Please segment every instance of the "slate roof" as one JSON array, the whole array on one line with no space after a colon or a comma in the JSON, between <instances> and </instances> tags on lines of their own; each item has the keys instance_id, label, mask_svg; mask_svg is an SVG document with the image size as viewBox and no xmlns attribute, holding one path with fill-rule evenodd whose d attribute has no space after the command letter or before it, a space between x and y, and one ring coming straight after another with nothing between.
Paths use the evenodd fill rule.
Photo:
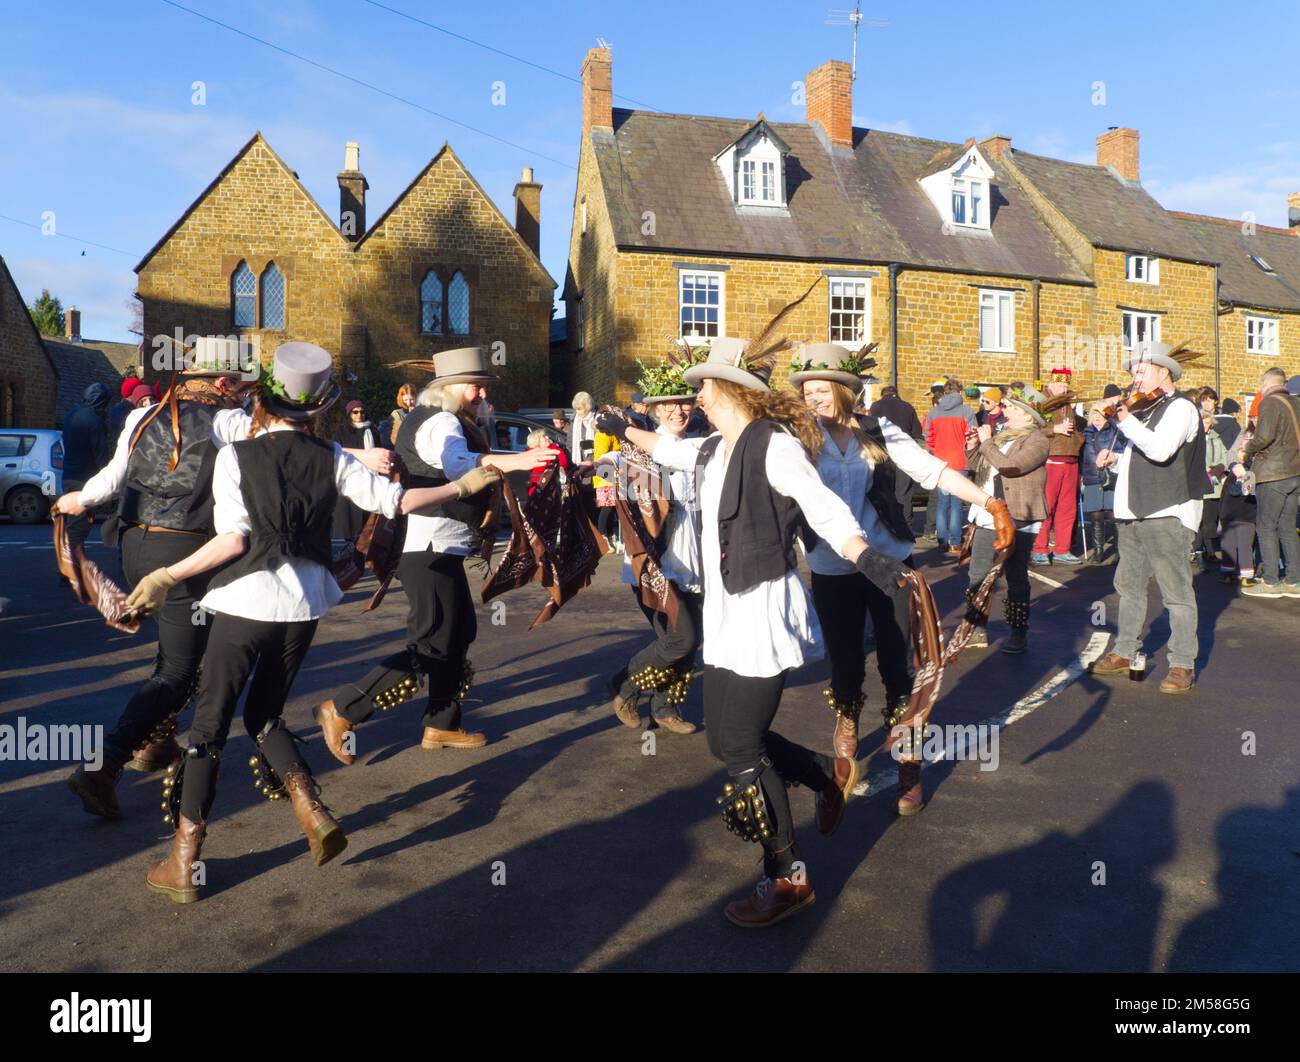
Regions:
<instances>
[{"instance_id":1,"label":"slate roof","mask_svg":"<svg viewBox=\"0 0 1300 1062\"><path fill-rule=\"evenodd\" d=\"M94 382L101 382L109 387L114 403L120 396L120 388L124 375L123 369L135 365L138 359L137 348L134 344L102 343L91 340L75 343L51 337L43 337L45 348L56 368L58 375L55 423L61 425L66 412L83 400L85 389ZM129 359L122 361L128 351Z\"/></svg>"},{"instance_id":2,"label":"slate roof","mask_svg":"<svg viewBox=\"0 0 1300 1062\"><path fill-rule=\"evenodd\" d=\"M1089 284L1092 280L1051 232L996 158L987 159L994 171L991 230L943 233L940 217L918 183L940 153L961 149L963 145L855 128L853 149L830 150L813 126L801 123L770 123L790 149L787 165L788 216L760 216L755 211L738 212L713 157L753 124L747 120L664 114L614 109L614 133L595 131L591 136L617 244L623 249L645 249L725 256L795 259L849 263L899 263L922 267ZM642 234L644 211L655 212L654 236Z\"/></svg>"},{"instance_id":3,"label":"slate roof","mask_svg":"<svg viewBox=\"0 0 1300 1062\"><path fill-rule=\"evenodd\" d=\"M1219 262L1220 300L1253 308L1300 311L1300 233L1258 225L1253 235L1244 235L1241 221L1170 211L1170 216L1182 228L1193 235L1212 259ZM1261 258L1275 271L1270 274L1250 259L1252 254Z\"/></svg>"},{"instance_id":4,"label":"slate roof","mask_svg":"<svg viewBox=\"0 0 1300 1062\"><path fill-rule=\"evenodd\" d=\"M1138 184L1122 180L1107 167L1063 161L1014 150L1013 163L1090 242L1099 247L1197 262L1213 262L1194 234L1176 222L1158 202Z\"/></svg>"}]
</instances>

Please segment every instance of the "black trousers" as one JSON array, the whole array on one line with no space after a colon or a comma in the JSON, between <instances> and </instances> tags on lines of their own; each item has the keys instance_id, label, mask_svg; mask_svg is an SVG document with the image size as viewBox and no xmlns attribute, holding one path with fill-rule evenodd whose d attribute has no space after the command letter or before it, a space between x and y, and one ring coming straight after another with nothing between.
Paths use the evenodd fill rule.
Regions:
<instances>
[{"instance_id":1,"label":"black trousers","mask_svg":"<svg viewBox=\"0 0 1300 1062\"><path fill-rule=\"evenodd\" d=\"M206 590L208 578L206 574L173 586L156 616L158 642L154 672L135 692L106 740L106 747L124 758L146 741L153 729L181 710L193 692L209 635L210 616L196 607ZM133 525L120 534L120 551L123 570L131 586L153 570L177 563L202 545L202 535L148 531Z\"/></svg>"},{"instance_id":2,"label":"black trousers","mask_svg":"<svg viewBox=\"0 0 1300 1062\"><path fill-rule=\"evenodd\" d=\"M360 724L375 712L374 694L390 688L414 671L428 676L428 701L422 725L443 730L457 730L461 724L461 707L457 697L469 648L477 636L477 620L473 599L464 571L465 557L428 551L404 553L396 570L408 597L407 648L388 657L366 675L360 684L342 687L332 695L337 711L351 723Z\"/></svg>"},{"instance_id":3,"label":"black trousers","mask_svg":"<svg viewBox=\"0 0 1300 1062\"><path fill-rule=\"evenodd\" d=\"M772 878L789 877L798 856L786 783L805 785L817 793L827 784L834 769L833 759L791 742L770 729L779 705L788 672L768 678L744 677L728 670L704 665L703 682L705 725L711 754L723 762L729 775L734 779L768 759L772 765L760 778L774 835L764 842L764 873Z\"/></svg>"},{"instance_id":4,"label":"black trousers","mask_svg":"<svg viewBox=\"0 0 1300 1062\"><path fill-rule=\"evenodd\" d=\"M1255 568L1255 553L1257 498L1252 495L1233 495L1225 487L1220 506L1221 535L1220 540L1223 557L1221 565L1224 571L1236 573L1244 572L1253 573Z\"/></svg>"},{"instance_id":5,"label":"black trousers","mask_svg":"<svg viewBox=\"0 0 1300 1062\"><path fill-rule=\"evenodd\" d=\"M861 692L865 674L864 638L866 618L870 615L875 633L877 666L889 700L910 693L914 675L914 666L910 650L910 617L909 596L906 590L888 595L859 572L840 575L822 575L812 572L811 589L831 667L831 688L838 702L849 702Z\"/></svg>"},{"instance_id":6,"label":"black trousers","mask_svg":"<svg viewBox=\"0 0 1300 1062\"><path fill-rule=\"evenodd\" d=\"M211 631L189 740L190 748L223 749L240 695L248 687L243 716L246 732L256 740L269 723L279 720L300 666L312 642L318 620L275 624L216 612L210 623ZM181 811L191 821L207 820L215 792L218 758L210 754L186 759L182 782ZM311 771L289 732L282 728L269 731L259 742L263 754L282 782L292 770Z\"/></svg>"},{"instance_id":7,"label":"black trousers","mask_svg":"<svg viewBox=\"0 0 1300 1062\"><path fill-rule=\"evenodd\" d=\"M1005 562L1003 571L1007 584L1007 601L1028 604L1030 600L1029 560L1033 549L1034 536L1020 529L1028 522L1018 520L1013 549ZM969 588L971 592L978 588L992 567L995 555L994 546L995 534L992 529L977 526L972 541L972 549L969 567Z\"/></svg>"},{"instance_id":8,"label":"black trousers","mask_svg":"<svg viewBox=\"0 0 1300 1062\"><path fill-rule=\"evenodd\" d=\"M1198 532L1193 544L1193 551L1202 552L1207 560L1209 555L1217 550L1219 538L1219 519L1221 503L1221 499L1217 497L1204 497L1203 502L1203 513Z\"/></svg>"},{"instance_id":9,"label":"black trousers","mask_svg":"<svg viewBox=\"0 0 1300 1062\"><path fill-rule=\"evenodd\" d=\"M683 676L692 672L702 636L702 595L677 589L680 600L676 630L670 628L667 617L644 604L638 586L631 589L638 606L657 635L656 640L632 657L627 666L619 675L620 693L625 698L635 696L638 688L627 679L648 667L674 670ZM651 696L650 711L657 718L678 715L678 709L667 702L668 690L654 690Z\"/></svg>"}]
</instances>

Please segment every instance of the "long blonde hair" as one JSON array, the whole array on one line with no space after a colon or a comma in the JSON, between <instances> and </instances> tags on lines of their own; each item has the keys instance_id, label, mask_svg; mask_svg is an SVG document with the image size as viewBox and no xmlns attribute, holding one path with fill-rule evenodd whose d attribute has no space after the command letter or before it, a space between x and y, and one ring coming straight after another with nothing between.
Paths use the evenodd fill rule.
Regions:
<instances>
[{"instance_id":1,"label":"long blonde hair","mask_svg":"<svg viewBox=\"0 0 1300 1062\"><path fill-rule=\"evenodd\" d=\"M833 419L836 423L849 428L862 451L866 456L869 464L873 466L889 460L889 456L886 450L867 436L858 423L854 414L858 399L858 392L838 381L822 380L830 386L834 412ZM799 398L803 398L801 385Z\"/></svg>"},{"instance_id":2,"label":"long blonde hair","mask_svg":"<svg viewBox=\"0 0 1300 1062\"><path fill-rule=\"evenodd\" d=\"M749 388L715 377L712 382L715 389L734 405L743 414L752 420L767 419L782 425L798 438L810 456L814 457L820 452L824 439L815 414L799 399L789 393Z\"/></svg>"}]
</instances>

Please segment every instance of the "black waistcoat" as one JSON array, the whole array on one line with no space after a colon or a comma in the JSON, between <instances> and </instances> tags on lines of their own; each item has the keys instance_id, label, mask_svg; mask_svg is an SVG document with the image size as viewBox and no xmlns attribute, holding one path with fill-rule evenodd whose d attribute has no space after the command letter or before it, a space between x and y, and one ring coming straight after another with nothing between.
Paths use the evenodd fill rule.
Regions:
<instances>
[{"instance_id":1,"label":"black waistcoat","mask_svg":"<svg viewBox=\"0 0 1300 1062\"><path fill-rule=\"evenodd\" d=\"M909 495L914 482L895 465L891 459L877 464L872 468L872 484L867 493L868 499L886 529L896 538L904 542L915 542L915 536L911 526L910 514L902 503ZM857 423L865 435L883 450L887 450L884 434L876 417L867 415L857 417Z\"/></svg>"},{"instance_id":2,"label":"black waistcoat","mask_svg":"<svg viewBox=\"0 0 1300 1062\"><path fill-rule=\"evenodd\" d=\"M211 585L218 588L254 571L272 570L291 557L311 560L327 568L331 567L331 525L338 493L335 481L335 446L298 431L275 431L232 444L239 467L241 496L249 515L250 530L248 551L215 574Z\"/></svg>"},{"instance_id":3,"label":"black waistcoat","mask_svg":"<svg viewBox=\"0 0 1300 1062\"><path fill-rule=\"evenodd\" d=\"M425 462L417 452L415 444L416 435L424 424L440 411L431 407L418 406L405 417L393 447L407 469L406 485L412 487L433 487L445 485L450 481L444 471ZM465 499L458 499L417 510L415 515L455 519L474 529L481 527L486 512L496 492L488 489ZM490 446L475 438L475 433L466 433L466 444L471 453L490 453Z\"/></svg>"},{"instance_id":4,"label":"black waistcoat","mask_svg":"<svg viewBox=\"0 0 1300 1062\"><path fill-rule=\"evenodd\" d=\"M212 420L219 407L182 400L177 405L181 439L180 453L175 470L168 471L175 444L169 411L163 407L139 435L130 454L119 498L117 516L123 523L153 525L179 530L209 533L212 520L211 479L217 451L211 436Z\"/></svg>"},{"instance_id":5,"label":"black waistcoat","mask_svg":"<svg viewBox=\"0 0 1300 1062\"><path fill-rule=\"evenodd\" d=\"M717 515L723 585L728 593L739 594L761 583L779 578L796 567L795 536L800 534L807 544L812 537L797 503L773 490L768 481L765 466L766 454L772 433L781 429L774 421L757 420L750 423L740 435L729 458ZM701 447L696 469L697 491L703 466L716 452L721 437L713 437Z\"/></svg>"},{"instance_id":6,"label":"black waistcoat","mask_svg":"<svg viewBox=\"0 0 1300 1062\"><path fill-rule=\"evenodd\" d=\"M1203 426L1198 417L1196 439L1179 446L1169 458L1161 462L1152 461L1135 445L1131 445L1132 454L1128 471L1128 506L1136 518L1143 518L1174 505L1201 498L1205 492L1205 438ZM1188 401L1182 397L1167 396L1156 404L1145 419L1146 426L1154 430L1166 413L1175 403Z\"/></svg>"}]
</instances>

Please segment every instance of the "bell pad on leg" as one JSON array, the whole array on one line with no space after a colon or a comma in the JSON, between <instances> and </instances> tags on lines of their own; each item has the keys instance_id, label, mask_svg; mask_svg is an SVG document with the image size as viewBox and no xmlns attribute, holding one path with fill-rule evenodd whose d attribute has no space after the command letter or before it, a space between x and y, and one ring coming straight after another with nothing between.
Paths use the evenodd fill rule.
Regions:
<instances>
[{"instance_id":1,"label":"bell pad on leg","mask_svg":"<svg viewBox=\"0 0 1300 1062\"><path fill-rule=\"evenodd\" d=\"M730 779L724 786L723 793L716 800L728 830L748 842L761 842L773 837L773 826L761 779L766 770L772 766L771 760L764 756L758 766Z\"/></svg>"}]
</instances>

